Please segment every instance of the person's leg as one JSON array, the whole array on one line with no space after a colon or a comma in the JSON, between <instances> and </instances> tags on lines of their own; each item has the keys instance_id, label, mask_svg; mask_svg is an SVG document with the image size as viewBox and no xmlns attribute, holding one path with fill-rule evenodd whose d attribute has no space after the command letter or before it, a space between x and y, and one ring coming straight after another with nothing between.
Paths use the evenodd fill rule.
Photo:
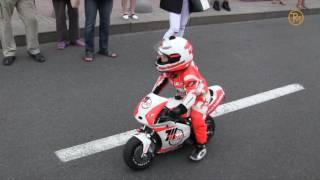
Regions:
<instances>
[{"instance_id":1,"label":"person's leg","mask_svg":"<svg viewBox=\"0 0 320 180\"><path fill-rule=\"evenodd\" d=\"M191 113L192 125L193 130L195 134L196 139L196 143L199 144L206 144L207 140L207 125L205 123L205 119L206 115L202 114L204 113L199 112L196 110L192 109Z\"/></svg>"},{"instance_id":2,"label":"person's leg","mask_svg":"<svg viewBox=\"0 0 320 180\"><path fill-rule=\"evenodd\" d=\"M14 0L10 2L8 0L6 3L2 2L0 4L0 36L3 54L5 58L8 57L14 57L16 52L16 45L14 39L11 22L11 20L15 6L16 2L16 0ZM14 60L9 64L6 63L6 65L8 65L12 64Z\"/></svg>"},{"instance_id":3,"label":"person's leg","mask_svg":"<svg viewBox=\"0 0 320 180\"><path fill-rule=\"evenodd\" d=\"M130 0L130 10L131 14L135 14L136 2L136 0Z\"/></svg>"},{"instance_id":4,"label":"person's leg","mask_svg":"<svg viewBox=\"0 0 320 180\"><path fill-rule=\"evenodd\" d=\"M52 0L55 14L56 20L57 39L58 42L62 42L66 41L67 30L66 19L65 9L66 7L66 0Z\"/></svg>"},{"instance_id":5,"label":"person's leg","mask_svg":"<svg viewBox=\"0 0 320 180\"><path fill-rule=\"evenodd\" d=\"M297 3L296 7L300 9L303 9L302 2L302 0L298 0Z\"/></svg>"},{"instance_id":6,"label":"person's leg","mask_svg":"<svg viewBox=\"0 0 320 180\"><path fill-rule=\"evenodd\" d=\"M128 8L127 9L128 0L122 0L121 4L122 6L122 17L124 20L128 20L129 19L129 15Z\"/></svg>"},{"instance_id":7,"label":"person's leg","mask_svg":"<svg viewBox=\"0 0 320 180\"><path fill-rule=\"evenodd\" d=\"M308 9L307 8L305 4L305 0L302 0L302 5L304 9Z\"/></svg>"},{"instance_id":8,"label":"person's leg","mask_svg":"<svg viewBox=\"0 0 320 180\"><path fill-rule=\"evenodd\" d=\"M71 43L77 43L77 39L78 40L80 39L79 24L79 17L78 8L74 8L71 6L71 2L68 0L67 3L68 12L69 20L69 39Z\"/></svg>"},{"instance_id":9,"label":"person's leg","mask_svg":"<svg viewBox=\"0 0 320 180\"><path fill-rule=\"evenodd\" d=\"M18 0L17 5L17 10L20 15L20 17L22 20L24 24L26 29L27 47L29 52L34 55L40 53L40 51L38 39L38 23L36 17L36 10L35 5L33 0Z\"/></svg>"},{"instance_id":10,"label":"person's leg","mask_svg":"<svg viewBox=\"0 0 320 180\"><path fill-rule=\"evenodd\" d=\"M170 26L168 30L164 35L163 39L166 39L170 37L171 36L176 36L180 29L181 15L182 14L170 13L169 14L169 18Z\"/></svg>"},{"instance_id":11,"label":"person's leg","mask_svg":"<svg viewBox=\"0 0 320 180\"><path fill-rule=\"evenodd\" d=\"M192 108L191 115L191 120L193 131L195 135L196 140L195 145L195 147L192 153L189 158L194 161L198 161L202 160L205 156L207 152L206 146L205 145L207 142L207 126L205 122L206 117L206 113L204 108L207 110L207 105L206 107L202 107L201 109L196 107L197 108ZM202 111L204 112L199 112Z\"/></svg>"},{"instance_id":12,"label":"person's leg","mask_svg":"<svg viewBox=\"0 0 320 180\"><path fill-rule=\"evenodd\" d=\"M36 17L36 12L35 1L33 0L18 0L17 5L16 3L17 10L26 28L27 46L29 56L33 58L33 60L34 60L41 63L46 61L45 57L40 53L40 50L38 38L38 23Z\"/></svg>"},{"instance_id":13,"label":"person's leg","mask_svg":"<svg viewBox=\"0 0 320 180\"><path fill-rule=\"evenodd\" d=\"M305 5L305 0L298 0L296 7L300 9L307 9L307 7Z\"/></svg>"},{"instance_id":14,"label":"person's leg","mask_svg":"<svg viewBox=\"0 0 320 180\"><path fill-rule=\"evenodd\" d=\"M122 6L122 13L124 14L128 14L128 7L127 9L128 0L122 0L121 4Z\"/></svg>"},{"instance_id":15,"label":"person's leg","mask_svg":"<svg viewBox=\"0 0 320 180\"><path fill-rule=\"evenodd\" d=\"M86 55L93 56L94 52L94 33L96 17L97 12L98 8L97 0L85 0L85 41L86 47L85 49Z\"/></svg>"},{"instance_id":16,"label":"person's leg","mask_svg":"<svg viewBox=\"0 0 320 180\"><path fill-rule=\"evenodd\" d=\"M99 37L100 37L99 42L99 53L104 55L108 55L109 53L109 34L110 18L113 6L113 0L110 0L106 1L100 1L99 8L100 21L100 25L99 30L100 28Z\"/></svg>"},{"instance_id":17,"label":"person's leg","mask_svg":"<svg viewBox=\"0 0 320 180\"><path fill-rule=\"evenodd\" d=\"M130 0L130 13L131 13L130 17L133 19L137 20L138 18L139 17L135 14L136 0Z\"/></svg>"},{"instance_id":18,"label":"person's leg","mask_svg":"<svg viewBox=\"0 0 320 180\"><path fill-rule=\"evenodd\" d=\"M185 29L187 24L189 20L189 13L190 15L189 6L189 0L183 0L183 4L182 9L181 16L180 29L178 33L177 32L177 36L182 37L184 36Z\"/></svg>"}]
</instances>

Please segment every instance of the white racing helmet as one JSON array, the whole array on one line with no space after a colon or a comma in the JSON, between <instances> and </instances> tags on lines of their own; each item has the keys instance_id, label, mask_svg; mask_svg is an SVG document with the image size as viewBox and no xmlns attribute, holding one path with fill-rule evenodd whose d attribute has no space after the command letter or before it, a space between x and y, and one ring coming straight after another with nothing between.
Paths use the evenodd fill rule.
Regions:
<instances>
[{"instance_id":1,"label":"white racing helmet","mask_svg":"<svg viewBox=\"0 0 320 180\"><path fill-rule=\"evenodd\" d=\"M155 64L158 71L163 72L172 72L182 70L186 68L190 65L193 60L193 49L191 44L185 39L184 38L171 36L169 39L164 39L161 43L157 48L157 53L158 51L159 56L166 56L168 60L165 62L162 61L161 58L158 58Z\"/></svg>"}]
</instances>

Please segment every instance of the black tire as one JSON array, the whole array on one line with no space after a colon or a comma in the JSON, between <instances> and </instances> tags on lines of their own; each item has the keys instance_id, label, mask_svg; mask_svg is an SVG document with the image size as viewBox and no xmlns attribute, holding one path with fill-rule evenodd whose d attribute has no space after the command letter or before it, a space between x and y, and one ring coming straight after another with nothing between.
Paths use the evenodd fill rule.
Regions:
<instances>
[{"instance_id":1,"label":"black tire","mask_svg":"<svg viewBox=\"0 0 320 180\"><path fill-rule=\"evenodd\" d=\"M141 158L141 156L143 149L143 145L141 141L135 137L131 137L133 138L129 139L124 148L123 155L124 160L128 167L129 167L134 170L142 170L148 168L151 164L153 160L153 156L152 153L148 152L146 155L146 157Z\"/></svg>"},{"instance_id":2,"label":"black tire","mask_svg":"<svg viewBox=\"0 0 320 180\"><path fill-rule=\"evenodd\" d=\"M209 141L214 136L215 130L215 123L213 118L209 116L208 116L206 120L207 128L207 141Z\"/></svg>"}]
</instances>

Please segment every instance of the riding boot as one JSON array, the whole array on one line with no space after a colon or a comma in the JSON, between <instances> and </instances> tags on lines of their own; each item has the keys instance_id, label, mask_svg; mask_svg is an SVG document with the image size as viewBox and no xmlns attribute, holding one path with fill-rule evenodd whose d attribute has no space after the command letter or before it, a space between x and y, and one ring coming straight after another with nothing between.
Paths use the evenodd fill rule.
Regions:
<instances>
[{"instance_id":1,"label":"riding boot","mask_svg":"<svg viewBox=\"0 0 320 180\"><path fill-rule=\"evenodd\" d=\"M196 144L194 149L192 153L189 158L194 161L199 161L203 159L207 153L207 150L205 144L199 145L201 144Z\"/></svg>"}]
</instances>

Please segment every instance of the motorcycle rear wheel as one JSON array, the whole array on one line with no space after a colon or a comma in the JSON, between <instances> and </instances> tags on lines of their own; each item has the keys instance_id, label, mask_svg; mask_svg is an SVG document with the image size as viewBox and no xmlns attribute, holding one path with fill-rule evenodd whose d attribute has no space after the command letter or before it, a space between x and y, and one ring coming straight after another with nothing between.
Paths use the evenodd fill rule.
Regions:
<instances>
[{"instance_id":1,"label":"motorcycle rear wheel","mask_svg":"<svg viewBox=\"0 0 320 180\"><path fill-rule=\"evenodd\" d=\"M124 160L128 167L134 170L142 170L148 168L151 164L153 160L153 156L151 152L148 151L145 155L141 155L143 154L143 145L141 141L135 137L132 137L126 144L124 148L123 155Z\"/></svg>"}]
</instances>

